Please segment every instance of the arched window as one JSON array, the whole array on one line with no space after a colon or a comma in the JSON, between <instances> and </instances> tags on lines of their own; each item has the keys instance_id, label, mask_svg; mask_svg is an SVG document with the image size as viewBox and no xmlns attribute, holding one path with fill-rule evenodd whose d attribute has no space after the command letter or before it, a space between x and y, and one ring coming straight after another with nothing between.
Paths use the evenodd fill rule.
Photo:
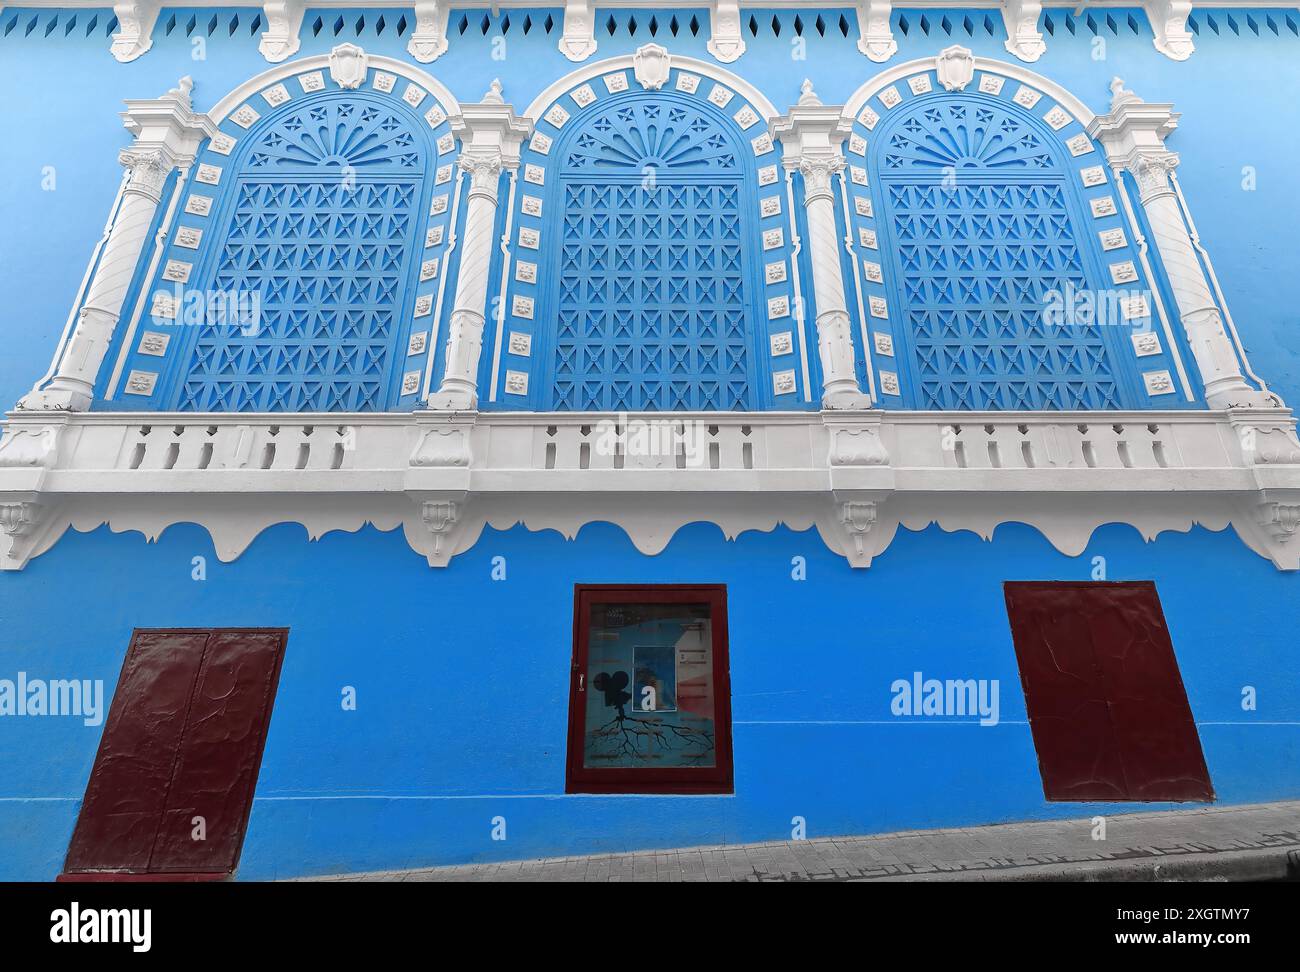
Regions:
<instances>
[{"instance_id":1,"label":"arched window","mask_svg":"<svg viewBox=\"0 0 1300 972\"><path fill-rule=\"evenodd\" d=\"M857 238L873 294L870 299L877 367L899 372L882 371L882 390L912 407L949 410L1116 409L1148 404L1138 385L1130 325L1149 311L1123 230L1108 229L1119 221L1102 162L1077 120L1034 90L989 74L979 91L945 92L921 75L908 98L890 87L862 111L854 141L868 164L856 177ZM1108 307L1123 308L1124 320L1096 313Z\"/></svg>"},{"instance_id":2,"label":"arched window","mask_svg":"<svg viewBox=\"0 0 1300 972\"><path fill-rule=\"evenodd\" d=\"M176 409L206 411L368 411L385 409L394 392L394 376L411 279L427 148L395 109L361 96L333 97L286 112L264 128L246 152L219 218L219 238L199 283L216 294L261 294L258 320L249 326L208 326L199 333L177 393Z\"/></svg>"},{"instance_id":3,"label":"arched window","mask_svg":"<svg viewBox=\"0 0 1300 972\"><path fill-rule=\"evenodd\" d=\"M752 325L761 285L756 279L757 213L751 190L754 151L736 135L734 120L696 99L664 91L612 97L568 124L552 152L559 165L549 196L553 318L556 322L547 380L551 408L562 410L742 410L758 408L762 400L755 376L758 357Z\"/></svg>"},{"instance_id":4,"label":"arched window","mask_svg":"<svg viewBox=\"0 0 1300 972\"><path fill-rule=\"evenodd\" d=\"M222 119L218 132L204 147L178 199L166 251L148 291L153 303L141 333L126 329L119 373L127 373L121 404L162 409L225 412L361 412L413 406L422 392L444 256L455 141L439 99L419 85L373 67L355 88L341 88L325 71L308 67L256 91ZM156 372L157 382L138 380Z\"/></svg>"}]
</instances>

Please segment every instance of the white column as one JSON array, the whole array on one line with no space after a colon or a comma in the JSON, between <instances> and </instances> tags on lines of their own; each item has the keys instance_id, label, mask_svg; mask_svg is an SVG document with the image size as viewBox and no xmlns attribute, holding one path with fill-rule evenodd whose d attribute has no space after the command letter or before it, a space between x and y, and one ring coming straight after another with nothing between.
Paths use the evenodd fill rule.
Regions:
<instances>
[{"instance_id":1,"label":"white column","mask_svg":"<svg viewBox=\"0 0 1300 972\"><path fill-rule=\"evenodd\" d=\"M21 409L85 410L93 398L93 387L121 314L124 297L135 272L167 178L175 168L192 164L200 142L216 130L206 115L193 114L189 94L193 84L186 78L160 99L127 102L128 110L123 113L124 125L137 136L132 146L119 152L119 162L130 172L120 207L106 241L71 338L48 387L34 389L17 405Z\"/></svg>"},{"instance_id":2,"label":"white column","mask_svg":"<svg viewBox=\"0 0 1300 972\"><path fill-rule=\"evenodd\" d=\"M1166 149L1165 138L1176 128L1178 116L1169 104L1148 104L1123 87L1118 77L1110 85L1114 94L1111 113L1093 118L1088 132L1103 144L1109 161L1132 174L1179 312L1181 321L1204 384L1207 402L1212 408L1276 406L1276 396L1250 387L1241 372L1240 363L1187 228L1168 174L1178 165L1178 155Z\"/></svg>"},{"instance_id":3,"label":"white column","mask_svg":"<svg viewBox=\"0 0 1300 972\"><path fill-rule=\"evenodd\" d=\"M823 106L806 80L798 104L786 115L772 121L771 132L784 146L783 164L789 177L797 170L803 177L814 295L817 309L816 325L823 376L823 408L850 409L870 407L870 397L863 393L857 382L850 322L840 264L840 236L836 224L832 178L845 165L840 145L851 129L851 122L843 117L841 106Z\"/></svg>"},{"instance_id":4,"label":"white column","mask_svg":"<svg viewBox=\"0 0 1300 972\"><path fill-rule=\"evenodd\" d=\"M502 170L518 168L520 145L531 129L531 123L515 115L511 107L503 102L500 83L494 81L482 104L462 106L461 115L451 121L463 144L459 164L470 176L461 254L446 349L444 372L439 390L429 398L429 408L448 410L470 410L477 407L477 379L484 330L489 268L496 225L499 181Z\"/></svg>"}]
</instances>

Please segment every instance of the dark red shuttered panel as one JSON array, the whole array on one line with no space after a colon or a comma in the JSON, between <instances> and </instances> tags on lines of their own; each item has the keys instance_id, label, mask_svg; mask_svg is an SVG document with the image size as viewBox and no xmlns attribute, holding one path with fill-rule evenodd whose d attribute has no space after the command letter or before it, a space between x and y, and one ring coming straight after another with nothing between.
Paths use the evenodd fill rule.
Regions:
<instances>
[{"instance_id":1,"label":"dark red shuttered panel","mask_svg":"<svg viewBox=\"0 0 1300 972\"><path fill-rule=\"evenodd\" d=\"M66 871L83 871L109 869L146 871L165 804L190 700L208 636L207 632L136 632L121 673L67 857Z\"/></svg>"},{"instance_id":2,"label":"dark red shuttered panel","mask_svg":"<svg viewBox=\"0 0 1300 972\"><path fill-rule=\"evenodd\" d=\"M1048 800L1119 800L1162 801L1213 800L1213 790L1154 584L1148 582L1102 583L1007 582L1005 594L1030 722Z\"/></svg>"},{"instance_id":3,"label":"dark red shuttered panel","mask_svg":"<svg viewBox=\"0 0 1300 972\"><path fill-rule=\"evenodd\" d=\"M134 636L117 690L66 862L67 873L98 871L224 875L234 871L241 846L268 726L287 632L280 629L199 631L138 631ZM195 816L204 818L205 840L193 840Z\"/></svg>"},{"instance_id":4,"label":"dark red shuttered panel","mask_svg":"<svg viewBox=\"0 0 1300 972\"><path fill-rule=\"evenodd\" d=\"M1006 584L1006 595L1023 688L1045 791L1049 800L1126 799L1127 789L1117 741L1110 719L1105 687L1088 634L1077 625L1069 592L1025 589L1031 585Z\"/></svg>"},{"instance_id":5,"label":"dark red shuttered panel","mask_svg":"<svg viewBox=\"0 0 1300 972\"><path fill-rule=\"evenodd\" d=\"M284 638L281 632L217 632L209 637L150 865L150 871L175 872L233 872L249 813L276 686ZM206 826L206 841L193 841L193 818L202 815Z\"/></svg>"},{"instance_id":6,"label":"dark red shuttered panel","mask_svg":"<svg viewBox=\"0 0 1300 972\"><path fill-rule=\"evenodd\" d=\"M1112 722L1121 745L1131 800L1212 801L1214 796L1199 739L1154 583L1115 584L1111 591L1102 591L1091 619L1095 629L1094 646L1108 687Z\"/></svg>"}]
</instances>

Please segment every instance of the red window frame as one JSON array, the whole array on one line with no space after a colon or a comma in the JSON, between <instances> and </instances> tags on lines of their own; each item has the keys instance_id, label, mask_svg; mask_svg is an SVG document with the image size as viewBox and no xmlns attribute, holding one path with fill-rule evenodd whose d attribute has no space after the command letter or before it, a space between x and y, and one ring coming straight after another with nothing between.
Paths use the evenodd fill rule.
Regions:
<instances>
[{"instance_id":1,"label":"red window frame","mask_svg":"<svg viewBox=\"0 0 1300 972\"><path fill-rule=\"evenodd\" d=\"M568 744L566 766L566 793L727 794L734 792L726 595L726 585L602 585L578 584L574 593L574 635L570 682ZM583 765L587 685L582 680L587 670L591 605L599 603L709 604L712 635L714 703L715 767L633 768L590 768Z\"/></svg>"}]
</instances>

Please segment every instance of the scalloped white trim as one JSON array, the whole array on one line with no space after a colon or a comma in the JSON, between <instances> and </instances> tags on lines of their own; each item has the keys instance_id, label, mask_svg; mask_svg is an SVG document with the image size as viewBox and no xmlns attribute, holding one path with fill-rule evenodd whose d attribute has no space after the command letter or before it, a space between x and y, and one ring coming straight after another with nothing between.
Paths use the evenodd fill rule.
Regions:
<instances>
[{"instance_id":1,"label":"scalloped white trim","mask_svg":"<svg viewBox=\"0 0 1300 972\"><path fill-rule=\"evenodd\" d=\"M1249 547L1285 570L1300 569L1300 447L1288 409L1216 412L1072 413L923 413L919 412L709 413L641 416L552 413L320 415L15 414L0 447L0 568L20 569L69 529L138 530L151 540L175 523L194 522L209 531L220 560L235 560L268 526L300 522L311 538L372 523L384 531L401 525L409 545L437 567L476 544L486 524L505 531L517 523L573 538L588 523L614 523L644 555L656 555L690 522L713 522L730 539L752 530L816 528L827 547L862 568L889 547L899 526L920 531L933 521L946 531L969 530L988 540L1002 523L1026 523L1068 557L1081 554L1098 526L1127 523L1151 540L1164 531L1233 527ZM645 453L629 445L606 448L601 437L636 423L691 423L690 452Z\"/></svg>"}]
</instances>

